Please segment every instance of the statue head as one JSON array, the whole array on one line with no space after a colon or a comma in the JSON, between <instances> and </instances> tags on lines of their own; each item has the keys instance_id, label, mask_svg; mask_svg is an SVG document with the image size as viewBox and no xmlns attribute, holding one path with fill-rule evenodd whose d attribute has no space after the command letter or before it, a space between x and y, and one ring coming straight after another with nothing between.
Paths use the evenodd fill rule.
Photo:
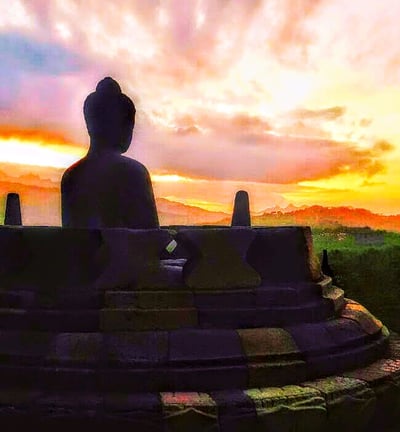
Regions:
<instances>
[{"instance_id":1,"label":"statue head","mask_svg":"<svg viewBox=\"0 0 400 432\"><path fill-rule=\"evenodd\" d=\"M92 93L85 99L83 111L88 131L91 138L91 146L98 150L109 150L116 151L123 153L128 149L132 139L132 135L135 122L135 107L131 99L122 92L118 83L110 77L106 77L97 84L96 91Z\"/></svg>"}]
</instances>

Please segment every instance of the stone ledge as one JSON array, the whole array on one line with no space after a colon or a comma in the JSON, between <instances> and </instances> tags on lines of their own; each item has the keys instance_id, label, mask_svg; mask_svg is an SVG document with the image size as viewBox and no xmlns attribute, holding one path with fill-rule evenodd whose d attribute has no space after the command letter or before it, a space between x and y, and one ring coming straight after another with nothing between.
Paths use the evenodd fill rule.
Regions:
<instances>
[{"instance_id":1,"label":"stone ledge","mask_svg":"<svg viewBox=\"0 0 400 432\"><path fill-rule=\"evenodd\" d=\"M210 393L188 392L137 393L119 391L103 393L99 392L94 393L86 392L82 389L78 392L65 391L61 394L50 390L45 392L27 388L15 387L0 390L0 426L6 420L26 418L30 420L52 418L63 422L69 419L76 419L82 424L91 419L112 419L112 425L140 424L145 414L148 420L158 425L161 429L153 429L161 432L166 423L170 432L179 432L189 421L191 431L213 430L227 432L232 424L242 425L242 432L250 430L260 432L267 427L269 432L278 432L290 430L321 432L342 430L342 432L365 431L384 432L397 420L399 414L397 408L400 401L400 358L379 360L368 366L338 375L312 381L306 381L299 385L254 388L242 391L238 390L215 391Z\"/></svg>"}]
</instances>

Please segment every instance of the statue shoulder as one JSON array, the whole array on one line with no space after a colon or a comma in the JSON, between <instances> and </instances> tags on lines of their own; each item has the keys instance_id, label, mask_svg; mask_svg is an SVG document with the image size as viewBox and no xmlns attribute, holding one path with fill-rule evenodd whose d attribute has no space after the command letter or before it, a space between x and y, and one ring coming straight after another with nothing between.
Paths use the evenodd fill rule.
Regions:
<instances>
[{"instance_id":1,"label":"statue shoulder","mask_svg":"<svg viewBox=\"0 0 400 432\"><path fill-rule=\"evenodd\" d=\"M63 185L69 182L70 182L76 177L77 173L83 169L85 165L85 158L82 159L76 162L65 170L62 176L61 183L61 185Z\"/></svg>"},{"instance_id":2,"label":"statue shoulder","mask_svg":"<svg viewBox=\"0 0 400 432\"><path fill-rule=\"evenodd\" d=\"M149 177L149 173L146 167L140 162L134 159L123 156L121 160L121 165L122 165L128 170L132 172L134 172L138 175L141 175L145 177Z\"/></svg>"}]
</instances>

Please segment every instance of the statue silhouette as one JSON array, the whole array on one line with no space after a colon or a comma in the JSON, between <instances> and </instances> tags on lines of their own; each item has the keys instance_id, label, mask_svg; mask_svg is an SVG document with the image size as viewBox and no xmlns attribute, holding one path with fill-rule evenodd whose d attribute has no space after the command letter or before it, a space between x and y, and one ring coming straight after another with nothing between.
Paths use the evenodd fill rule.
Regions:
<instances>
[{"instance_id":1,"label":"statue silhouette","mask_svg":"<svg viewBox=\"0 0 400 432\"><path fill-rule=\"evenodd\" d=\"M109 227L144 228L158 228L159 224L150 176L144 165L137 161L120 155L130 147L135 120L135 107L131 99L122 93L119 84L109 76L97 83L96 91L86 98L83 109L90 140L90 147L87 155L65 171L61 183L62 205L62 224L66 227L88 227L92 228Z\"/></svg>"}]
</instances>

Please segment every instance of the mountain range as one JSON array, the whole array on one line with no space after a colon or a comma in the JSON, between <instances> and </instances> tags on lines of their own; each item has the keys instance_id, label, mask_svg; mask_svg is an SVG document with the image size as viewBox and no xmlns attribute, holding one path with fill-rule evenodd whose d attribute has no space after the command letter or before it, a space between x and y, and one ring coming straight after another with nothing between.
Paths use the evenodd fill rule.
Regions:
<instances>
[{"instance_id":1,"label":"mountain range","mask_svg":"<svg viewBox=\"0 0 400 432\"><path fill-rule=\"evenodd\" d=\"M252 214L251 221L254 226L264 225L268 226L285 225L309 225L313 227L332 228L340 226L357 227L369 227L372 229L377 229L400 232L400 214L396 215L385 215L377 214L363 208L341 207L327 207L315 205L298 207L291 205L285 208L277 207L268 208L261 212ZM193 206L182 204L162 198L156 200L161 225L205 225L209 224L218 225L230 225L231 221L231 215L221 212L215 212L206 210Z\"/></svg>"}]
</instances>

